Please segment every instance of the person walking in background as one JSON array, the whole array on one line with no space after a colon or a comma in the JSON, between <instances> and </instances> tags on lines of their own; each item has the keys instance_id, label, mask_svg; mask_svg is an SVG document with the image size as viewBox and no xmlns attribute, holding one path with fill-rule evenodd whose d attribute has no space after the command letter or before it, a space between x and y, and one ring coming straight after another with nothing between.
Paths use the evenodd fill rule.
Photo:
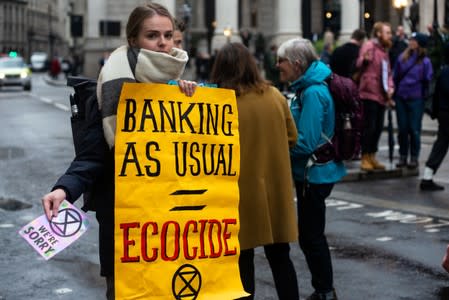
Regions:
<instances>
[{"instance_id":1,"label":"person walking in background","mask_svg":"<svg viewBox=\"0 0 449 300\"><path fill-rule=\"evenodd\" d=\"M331 71L319 58L311 42L307 39L298 38L287 41L280 45L278 51L278 65L281 81L291 83L290 88L295 94L290 107L298 132L298 138L294 147L290 152L293 176L297 198L297 208L299 235L299 244L305 256L312 278L312 286L316 291L306 299L310 300L329 299L337 299L333 284L333 274L331 258L329 248L325 234L325 217L326 209L325 200L330 194L335 183L346 175L346 170L342 162L331 159L326 161L315 161L313 157L317 149L328 143L324 136L332 138L334 134L335 118L335 108L333 100L325 81L331 75Z\"/></svg>"},{"instance_id":2,"label":"person walking in background","mask_svg":"<svg viewBox=\"0 0 449 300\"><path fill-rule=\"evenodd\" d=\"M175 19L175 31L174 29L173 35L174 47L181 49L185 49L183 47L183 34L185 30L185 24L181 21L177 19Z\"/></svg>"},{"instance_id":3,"label":"person walking in background","mask_svg":"<svg viewBox=\"0 0 449 300\"><path fill-rule=\"evenodd\" d=\"M330 60L333 50L333 44L328 43L324 44L324 45L320 55L320 59L324 64L328 65L330 64Z\"/></svg>"},{"instance_id":4,"label":"person walking in background","mask_svg":"<svg viewBox=\"0 0 449 300\"><path fill-rule=\"evenodd\" d=\"M438 122L438 127L437 138L434 143L431 151L425 165L422 179L420 183L420 189L424 191L438 191L444 190L444 186L437 184L433 181L433 177L439 168L448 151L449 145L449 45L446 45L444 50L445 58L445 64L436 80L435 92L433 96L432 111L432 118L437 118ZM449 258L447 264L449 267Z\"/></svg>"},{"instance_id":5,"label":"person walking in background","mask_svg":"<svg viewBox=\"0 0 449 300\"><path fill-rule=\"evenodd\" d=\"M331 47L333 47L335 43L335 35L331 28L327 27L324 32L323 35L323 45L331 45Z\"/></svg>"},{"instance_id":6,"label":"person walking in background","mask_svg":"<svg viewBox=\"0 0 449 300\"><path fill-rule=\"evenodd\" d=\"M364 42L366 38L366 31L359 29L353 30L353 32L349 41L346 43L336 48L333 52L330 58L330 66L333 72L341 76L352 78L354 73L356 70L356 62L359 54L360 48Z\"/></svg>"},{"instance_id":7,"label":"person walking in background","mask_svg":"<svg viewBox=\"0 0 449 300\"><path fill-rule=\"evenodd\" d=\"M438 77L442 66L444 65L445 59L445 45L449 40L449 27L448 29L449 24L445 24L441 27L438 27L437 24L427 24L427 30L429 35L428 48L428 55L432 63L433 68L435 77L436 78Z\"/></svg>"},{"instance_id":8,"label":"person walking in background","mask_svg":"<svg viewBox=\"0 0 449 300\"><path fill-rule=\"evenodd\" d=\"M70 73L71 73L72 65L70 58L66 57L64 57L61 62L61 69L64 74L66 79L67 79Z\"/></svg>"},{"instance_id":9,"label":"person walking in background","mask_svg":"<svg viewBox=\"0 0 449 300\"><path fill-rule=\"evenodd\" d=\"M51 192L43 196L42 203L46 215L49 220L57 214L61 202L65 199L72 203L79 198L81 194L95 186L95 193L93 197L95 201L96 215L99 225L99 245L101 276L106 277L107 290L106 295L108 300L114 299L114 199L115 195L114 170L114 150L116 113L121 87L124 82L146 82L165 83L172 79L179 79L188 59L187 52L173 47L174 20L166 8L158 4L152 3L147 5L137 7L131 12L126 26L127 46L121 46L111 53L99 76L97 92L101 116L96 124L89 124L89 131L83 141L84 148L79 152L63 176L59 178ZM179 84L182 91L189 97L194 93L195 83L180 80ZM157 65L165 68L156 68ZM158 64L153 64L156 59Z\"/></svg>"},{"instance_id":10,"label":"person walking in background","mask_svg":"<svg viewBox=\"0 0 449 300\"><path fill-rule=\"evenodd\" d=\"M399 25L396 30L395 34L392 41L392 46L390 50L389 51L390 64L394 67L397 59L402 52L407 48L408 44L408 42L407 37L405 33L403 25Z\"/></svg>"},{"instance_id":11,"label":"person walking in background","mask_svg":"<svg viewBox=\"0 0 449 300\"><path fill-rule=\"evenodd\" d=\"M293 191L291 181L291 168L289 158L289 147L296 143L297 131L286 101L280 92L261 77L255 58L242 43L228 43L217 53L211 74L211 81L221 87L235 90L237 98L240 144L240 170L239 183L240 201L239 205L240 223L239 241L241 249L239 261L240 274L244 289L252 295L241 299L254 299L255 285L254 248L262 246L270 266L279 299L292 300L299 299L298 287L295 269L289 255L290 248L289 243L297 240L296 218L294 210Z\"/></svg>"},{"instance_id":12,"label":"person walking in background","mask_svg":"<svg viewBox=\"0 0 449 300\"><path fill-rule=\"evenodd\" d=\"M394 73L395 93L394 97L398 127L399 154L400 154L399 162L396 166L401 168L406 166L411 169L417 168L421 145L421 133L422 121L424 110L424 98L433 74L432 65L426 51L428 36L421 33L412 33L408 47L399 57L394 68ZM410 152L410 161L407 160Z\"/></svg>"},{"instance_id":13,"label":"person walking in background","mask_svg":"<svg viewBox=\"0 0 449 300\"><path fill-rule=\"evenodd\" d=\"M282 85L279 79L279 70L276 66L277 52L277 47L274 43L270 47L269 51L266 52L264 56L264 65L265 77L277 88L282 92L283 90L283 83Z\"/></svg>"},{"instance_id":14,"label":"person walking in background","mask_svg":"<svg viewBox=\"0 0 449 300\"><path fill-rule=\"evenodd\" d=\"M53 79L57 79L61 71L61 63L57 55L54 55L51 60L50 63L50 75Z\"/></svg>"},{"instance_id":15,"label":"person walking in background","mask_svg":"<svg viewBox=\"0 0 449 300\"><path fill-rule=\"evenodd\" d=\"M362 152L361 169L367 171L382 170L386 167L376 159L376 154L378 150L378 144L384 124L385 107L394 105L392 98L394 87L391 69L389 62L388 49L392 46L391 37L391 28L388 23L380 22L376 22L373 27L372 38L361 47L356 66L361 70L359 89L360 98L363 102L364 118L364 130L362 136Z\"/></svg>"},{"instance_id":16,"label":"person walking in background","mask_svg":"<svg viewBox=\"0 0 449 300\"><path fill-rule=\"evenodd\" d=\"M109 51L105 51L105 53L104 51L101 57L98 61L99 68L98 69L98 75L99 75L103 67L106 63L108 60L110 56L110 52Z\"/></svg>"}]
</instances>

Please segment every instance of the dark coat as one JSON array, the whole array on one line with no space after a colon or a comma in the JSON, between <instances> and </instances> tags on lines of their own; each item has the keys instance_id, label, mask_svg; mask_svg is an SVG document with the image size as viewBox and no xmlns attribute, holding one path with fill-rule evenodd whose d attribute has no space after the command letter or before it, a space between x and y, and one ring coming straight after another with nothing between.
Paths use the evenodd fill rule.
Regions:
<instances>
[{"instance_id":1,"label":"dark coat","mask_svg":"<svg viewBox=\"0 0 449 300\"><path fill-rule=\"evenodd\" d=\"M98 106L97 111L92 113L97 116L90 120L84 136L76 152L76 156L65 173L57 181L53 189L61 188L65 190L69 202L73 203L86 191L90 192L89 198L95 202L84 203L90 209L96 211L96 215L99 225L99 248L101 271L101 276L112 276L114 271L114 161L114 149L110 150L109 149L104 138L101 116L98 111Z\"/></svg>"},{"instance_id":2,"label":"dark coat","mask_svg":"<svg viewBox=\"0 0 449 300\"><path fill-rule=\"evenodd\" d=\"M352 42L348 42L339 47L336 48L333 52L330 59L330 66L333 72L341 76L351 78L356 68L356 62L359 54L360 46Z\"/></svg>"},{"instance_id":3,"label":"dark coat","mask_svg":"<svg viewBox=\"0 0 449 300\"><path fill-rule=\"evenodd\" d=\"M433 112L435 117L437 117L440 111L449 112L449 66L445 66L441 71L441 72L437 79L433 101Z\"/></svg>"}]
</instances>

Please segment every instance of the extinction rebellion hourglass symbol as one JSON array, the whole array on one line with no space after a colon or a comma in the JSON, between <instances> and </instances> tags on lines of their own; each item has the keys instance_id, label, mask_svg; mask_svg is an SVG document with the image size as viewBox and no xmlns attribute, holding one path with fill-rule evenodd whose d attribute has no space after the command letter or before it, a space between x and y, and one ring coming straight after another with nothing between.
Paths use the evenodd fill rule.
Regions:
<instances>
[{"instance_id":1,"label":"extinction rebellion hourglass symbol","mask_svg":"<svg viewBox=\"0 0 449 300\"><path fill-rule=\"evenodd\" d=\"M82 224L82 217L79 212L73 209L67 208L68 209L63 209L58 212L58 217L50 221L50 226L53 232L57 235L61 237L69 237L74 235L78 233L81 228Z\"/></svg>"},{"instance_id":2,"label":"extinction rebellion hourglass symbol","mask_svg":"<svg viewBox=\"0 0 449 300\"><path fill-rule=\"evenodd\" d=\"M193 266L189 264L185 264L178 269L175 273L172 280L172 291L175 299L180 300L184 299L193 300L197 298L201 288L201 275L198 269Z\"/></svg>"}]
</instances>

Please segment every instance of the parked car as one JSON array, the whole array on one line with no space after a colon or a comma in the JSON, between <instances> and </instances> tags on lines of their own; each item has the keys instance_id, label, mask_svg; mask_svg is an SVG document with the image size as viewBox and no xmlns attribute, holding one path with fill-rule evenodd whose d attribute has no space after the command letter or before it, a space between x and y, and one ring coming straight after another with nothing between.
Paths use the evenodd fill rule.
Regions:
<instances>
[{"instance_id":1,"label":"parked car","mask_svg":"<svg viewBox=\"0 0 449 300\"><path fill-rule=\"evenodd\" d=\"M24 90L31 90L31 71L26 63L22 57L0 57L0 88L4 86L22 86Z\"/></svg>"},{"instance_id":2,"label":"parked car","mask_svg":"<svg viewBox=\"0 0 449 300\"><path fill-rule=\"evenodd\" d=\"M46 71L47 67L48 57L47 53L43 52L33 52L30 57L30 61L31 67L33 71Z\"/></svg>"}]
</instances>

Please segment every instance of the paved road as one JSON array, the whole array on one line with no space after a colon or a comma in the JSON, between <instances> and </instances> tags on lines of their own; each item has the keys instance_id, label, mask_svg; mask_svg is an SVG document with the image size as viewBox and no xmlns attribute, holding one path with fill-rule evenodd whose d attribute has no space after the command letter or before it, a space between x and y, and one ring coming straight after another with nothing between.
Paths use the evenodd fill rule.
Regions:
<instances>
[{"instance_id":1,"label":"paved road","mask_svg":"<svg viewBox=\"0 0 449 300\"><path fill-rule=\"evenodd\" d=\"M17 233L22 226L42 213L39 199L50 187L67 166L73 156L68 118L68 107L64 108L69 90L65 88L48 87L41 77L37 77L32 93L10 90L0 92L0 250L0 300L14 300L31 299L103 299L105 285L99 274L97 228L94 215L89 213L93 226L81 239L49 261L42 260ZM421 193L417 187L419 177L394 178L385 180L353 182L337 184L328 202L327 229L334 265L335 283L340 299L449 299L449 277L439 266L446 246L449 242L449 191L449 161L447 157L437 177L446 187L446 191L437 193ZM257 288L256 299L276 299L270 271L261 249L256 250ZM295 242L291 252L297 271L301 295L305 296L311 293L310 278L303 256ZM423 140L422 164L429 151L433 136L426 136ZM383 137L380 156L386 158L385 136ZM22 206L13 207L9 199L20 201Z\"/></svg>"}]
</instances>

